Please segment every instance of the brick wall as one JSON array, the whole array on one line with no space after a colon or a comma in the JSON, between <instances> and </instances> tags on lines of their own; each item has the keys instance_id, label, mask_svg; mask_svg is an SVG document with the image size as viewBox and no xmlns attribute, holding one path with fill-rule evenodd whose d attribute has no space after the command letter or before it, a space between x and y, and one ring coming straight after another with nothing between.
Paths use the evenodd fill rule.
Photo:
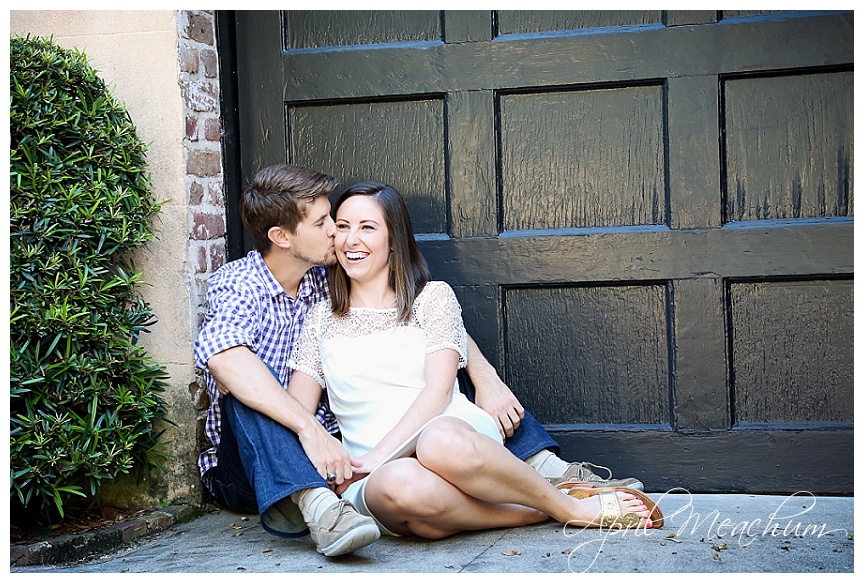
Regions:
<instances>
[{"instance_id":1,"label":"brick wall","mask_svg":"<svg viewBox=\"0 0 864 583\"><path fill-rule=\"evenodd\" d=\"M207 278L226 262L226 220L221 139L219 76L215 32L215 19L213 11L180 11L178 21L179 31L180 83L183 95L185 120L184 151L186 170L185 182L188 200L188 253L191 282L190 294L193 341L203 322L206 309ZM196 372L196 382L189 386L190 396L197 412L197 439L199 446L204 443L203 431L209 400L200 372Z\"/></svg>"},{"instance_id":2,"label":"brick wall","mask_svg":"<svg viewBox=\"0 0 864 583\"><path fill-rule=\"evenodd\" d=\"M205 308L206 279L226 262L225 198L222 165L219 77L215 32L215 19L213 11L181 11L179 20L180 82L184 100L185 127L184 146L186 169L186 181L189 209L189 258L191 266L193 331L197 332L203 320Z\"/></svg>"}]
</instances>

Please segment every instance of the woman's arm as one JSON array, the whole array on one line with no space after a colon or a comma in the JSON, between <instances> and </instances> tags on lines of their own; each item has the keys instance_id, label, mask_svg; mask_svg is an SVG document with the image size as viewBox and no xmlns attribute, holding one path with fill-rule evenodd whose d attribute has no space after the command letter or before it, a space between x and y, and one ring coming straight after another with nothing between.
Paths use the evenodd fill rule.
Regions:
<instances>
[{"instance_id":1,"label":"woman's arm","mask_svg":"<svg viewBox=\"0 0 864 583\"><path fill-rule=\"evenodd\" d=\"M310 375L302 371L294 370L292 373L287 390L289 395L291 396L307 410L314 414L317 410L323 390L317 381Z\"/></svg>"}]
</instances>

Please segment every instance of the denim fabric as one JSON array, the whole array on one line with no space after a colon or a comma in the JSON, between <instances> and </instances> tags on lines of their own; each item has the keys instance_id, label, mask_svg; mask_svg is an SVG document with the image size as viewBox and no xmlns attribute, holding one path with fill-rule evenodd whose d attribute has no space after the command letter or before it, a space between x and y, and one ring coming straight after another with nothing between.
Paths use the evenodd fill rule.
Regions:
<instances>
[{"instance_id":1,"label":"denim fabric","mask_svg":"<svg viewBox=\"0 0 864 583\"><path fill-rule=\"evenodd\" d=\"M221 429L221 436L219 448L219 464L213 469L212 492L221 505L237 512L254 514L258 513L257 501L254 490L250 484L243 467L230 419L226 416L222 418Z\"/></svg>"},{"instance_id":2,"label":"denim fabric","mask_svg":"<svg viewBox=\"0 0 864 583\"><path fill-rule=\"evenodd\" d=\"M229 394L224 400L222 438L219 450L220 460L214 476L214 493L219 501L236 512L260 512L263 528L271 534L288 537L304 535L308 530L298 507L290 499L291 494L300 490L328 486L312 465L302 447L296 434L282 425L242 404Z\"/></svg>"},{"instance_id":3,"label":"denim fabric","mask_svg":"<svg viewBox=\"0 0 864 583\"><path fill-rule=\"evenodd\" d=\"M506 439L504 443L505 447L518 458L523 460L545 449L549 450L558 455L560 451L560 446L551 437L531 413L526 410L523 419L512 437ZM460 369L457 375L460 389L472 403L475 399L475 388L464 368Z\"/></svg>"}]
</instances>

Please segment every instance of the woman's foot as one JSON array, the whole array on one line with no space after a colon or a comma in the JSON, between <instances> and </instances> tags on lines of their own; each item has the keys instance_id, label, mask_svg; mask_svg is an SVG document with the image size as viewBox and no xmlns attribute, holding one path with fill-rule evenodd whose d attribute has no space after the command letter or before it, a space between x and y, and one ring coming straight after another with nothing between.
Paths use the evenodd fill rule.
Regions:
<instances>
[{"instance_id":1,"label":"woman's foot","mask_svg":"<svg viewBox=\"0 0 864 583\"><path fill-rule=\"evenodd\" d=\"M654 524L651 518L652 513L644 501L631 492L624 490L610 488L600 489L575 489L571 492L565 491L573 501L574 515L567 523L576 526L595 528L653 528Z\"/></svg>"}]
</instances>

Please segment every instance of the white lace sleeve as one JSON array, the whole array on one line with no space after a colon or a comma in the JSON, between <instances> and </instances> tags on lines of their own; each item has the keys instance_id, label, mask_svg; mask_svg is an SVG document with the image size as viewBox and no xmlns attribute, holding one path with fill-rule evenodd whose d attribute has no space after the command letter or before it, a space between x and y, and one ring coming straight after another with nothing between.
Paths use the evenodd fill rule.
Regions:
<instances>
[{"instance_id":1,"label":"white lace sleeve","mask_svg":"<svg viewBox=\"0 0 864 583\"><path fill-rule=\"evenodd\" d=\"M307 315L299 338L289 359L288 365L292 370L304 372L315 379L322 388L326 387L321 361L320 343L323 329L323 323L330 310L330 302L325 300L312 307Z\"/></svg>"},{"instance_id":2,"label":"white lace sleeve","mask_svg":"<svg viewBox=\"0 0 864 583\"><path fill-rule=\"evenodd\" d=\"M433 352L441 349L448 348L455 350L459 355L459 368L465 367L467 363L467 336L461 315L461 307L452 289L447 283L439 281L430 281L425 287L415 302L419 322L426 334L426 353Z\"/></svg>"}]
</instances>

